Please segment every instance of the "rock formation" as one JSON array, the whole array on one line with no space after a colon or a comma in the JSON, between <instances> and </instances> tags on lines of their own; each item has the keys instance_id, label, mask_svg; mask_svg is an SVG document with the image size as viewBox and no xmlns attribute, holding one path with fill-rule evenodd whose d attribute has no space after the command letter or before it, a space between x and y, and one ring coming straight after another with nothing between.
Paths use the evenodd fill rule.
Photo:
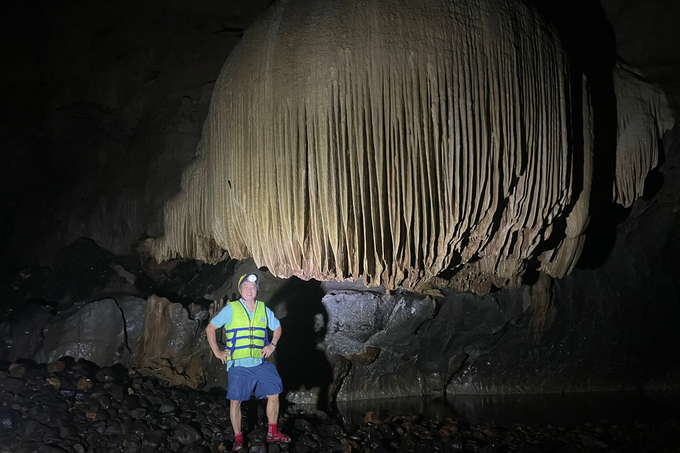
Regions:
<instances>
[{"instance_id":1,"label":"rock formation","mask_svg":"<svg viewBox=\"0 0 680 453\"><path fill-rule=\"evenodd\" d=\"M142 374L155 376L175 385L185 385L194 388L224 383L222 374L218 368L208 366L212 356L209 351L202 326L207 322L208 310L195 304L190 305L188 310L179 303L171 303L168 299L152 295L146 300L131 296L118 296L88 303L78 302L70 309L61 311L42 328L43 339L40 350L34 355L24 351L24 357L34 357L39 363L48 363L66 356L108 366L119 364L137 368Z\"/></svg>"},{"instance_id":2,"label":"rock formation","mask_svg":"<svg viewBox=\"0 0 680 453\"><path fill-rule=\"evenodd\" d=\"M659 165L659 145L664 133L673 127L674 121L664 93L657 87L644 80L641 74L632 67L619 63L614 69L614 85L617 101L618 131L614 193L614 200L627 208L644 193L645 180L649 172Z\"/></svg>"},{"instance_id":3,"label":"rock formation","mask_svg":"<svg viewBox=\"0 0 680 453\"><path fill-rule=\"evenodd\" d=\"M40 362L52 362L64 356L86 359L104 366L108 366L118 363L130 363L131 356L136 354L138 339L144 328L144 319L143 315L147 302L136 297L126 296L117 299L110 298L86 304L76 304L72 309L61 312L43 329L44 340L42 349L38 353L37 357Z\"/></svg>"},{"instance_id":4,"label":"rock formation","mask_svg":"<svg viewBox=\"0 0 680 453\"><path fill-rule=\"evenodd\" d=\"M587 90L573 74L557 35L535 11L518 1L448 2L432 0L417 2L325 2L278 1L249 29L226 63L217 82L196 159L183 175L182 192L165 207L165 236L151 244L153 253L160 260L179 256L214 262L226 257L250 257L276 275L322 280L363 278L368 285L412 288L448 269L463 275L456 287L483 291L492 284L518 286L529 261L540 253L541 268L550 275L562 276L570 270L580 252L581 235L587 222L592 134ZM466 287L467 279L482 283ZM555 247L543 245L548 238Z\"/></svg>"},{"instance_id":5,"label":"rock formation","mask_svg":"<svg viewBox=\"0 0 680 453\"><path fill-rule=\"evenodd\" d=\"M210 359L206 347L206 340L202 337L203 331L200 327L200 321L191 319L186 309L180 303L172 303L165 298L151 296L147 303L144 318L144 332L139 341L137 363L143 374L156 376L166 380L173 385L186 385L194 388L205 383L205 379L202 362Z\"/></svg>"}]
</instances>

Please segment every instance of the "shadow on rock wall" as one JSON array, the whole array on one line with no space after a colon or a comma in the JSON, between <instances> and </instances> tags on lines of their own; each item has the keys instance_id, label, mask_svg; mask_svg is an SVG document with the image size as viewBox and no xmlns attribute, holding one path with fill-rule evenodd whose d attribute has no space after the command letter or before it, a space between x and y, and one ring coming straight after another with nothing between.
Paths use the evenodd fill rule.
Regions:
<instances>
[{"instance_id":1,"label":"shadow on rock wall","mask_svg":"<svg viewBox=\"0 0 680 453\"><path fill-rule=\"evenodd\" d=\"M590 214L591 218L586 231L586 242L578 266L591 269L602 265L613 249L616 226L624 220L628 210L613 202L612 195L616 164L617 119L616 102L612 72L617 59L615 34L600 2L585 0L549 0L530 0L529 3L537 9L556 29L569 55L575 73L579 79L581 70L586 76L591 89L590 94L593 107L594 135L593 179L590 200Z\"/></svg>"},{"instance_id":2,"label":"shadow on rock wall","mask_svg":"<svg viewBox=\"0 0 680 453\"><path fill-rule=\"evenodd\" d=\"M285 312L285 316L281 316L282 336L277 348L276 362L284 385L284 392L292 392L288 398L298 403L309 403L318 397L318 409L327 410L330 404L329 391L333 379L330 365L324 353L320 348L325 335L328 315L322 301L325 294L318 281L312 280L305 282L293 276L272 297L269 304L271 309L280 312Z\"/></svg>"}]
</instances>

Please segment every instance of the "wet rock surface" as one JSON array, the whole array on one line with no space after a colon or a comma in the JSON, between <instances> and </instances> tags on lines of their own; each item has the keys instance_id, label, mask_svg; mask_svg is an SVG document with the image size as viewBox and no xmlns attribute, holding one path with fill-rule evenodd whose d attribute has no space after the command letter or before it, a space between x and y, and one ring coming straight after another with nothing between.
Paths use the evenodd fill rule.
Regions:
<instances>
[{"instance_id":1,"label":"wet rock surface","mask_svg":"<svg viewBox=\"0 0 680 453\"><path fill-rule=\"evenodd\" d=\"M103 366L109 366L122 356L126 349L125 334L125 320L122 310L114 299L105 299L84 305L76 306L72 309L58 314L55 318L43 331L45 339L43 347L38 354L41 362L52 362L63 356L85 357ZM137 305L144 308L145 301L140 298ZM131 307L135 306L134 302Z\"/></svg>"},{"instance_id":2,"label":"wet rock surface","mask_svg":"<svg viewBox=\"0 0 680 453\"><path fill-rule=\"evenodd\" d=\"M202 392L186 387L170 387L167 382L120 366L100 368L88 361L64 358L47 365L0 362L0 452L142 452L163 451L191 453L229 451L234 440L229 418L229 406L223 391ZM263 404L252 401L244 404L244 427L248 444L246 451L276 453L288 451L297 452L485 452L606 451L639 452L677 451L680 446L680 421L613 423L601 422L570 426L531 424L513 424L502 426L469 423L461 419L428 420L417 414L393 415L368 411L360 421L346 421L340 413L329 416L322 412L305 412L292 405L279 420L279 428L292 436L292 444L267 444Z\"/></svg>"}]
</instances>

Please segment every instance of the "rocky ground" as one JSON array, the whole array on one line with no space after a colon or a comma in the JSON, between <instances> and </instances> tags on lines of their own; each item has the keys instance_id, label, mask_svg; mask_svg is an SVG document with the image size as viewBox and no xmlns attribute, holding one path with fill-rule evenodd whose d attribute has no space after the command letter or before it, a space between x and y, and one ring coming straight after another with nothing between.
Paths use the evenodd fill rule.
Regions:
<instances>
[{"instance_id":1,"label":"rocky ground","mask_svg":"<svg viewBox=\"0 0 680 453\"><path fill-rule=\"evenodd\" d=\"M205 392L184 387L169 387L166 381L144 377L137 371L119 366L101 368L90 362L64 359L46 365L29 362L0 362L0 453L59 452L226 452L233 443L233 431L230 425L228 404L222 391ZM366 413L362 423L346 424L341 415L329 416L323 413L308 413L290 407L279 421L281 430L293 436L293 444L265 444L264 405L252 402L244 407L244 419L250 452L416 452L529 452L588 451L655 452L680 450L680 421L667 421L653 425L640 422L621 424L600 423L577 426L528 425L496 426L467 423L463 420L429 421L418 415L395 415Z\"/></svg>"}]
</instances>

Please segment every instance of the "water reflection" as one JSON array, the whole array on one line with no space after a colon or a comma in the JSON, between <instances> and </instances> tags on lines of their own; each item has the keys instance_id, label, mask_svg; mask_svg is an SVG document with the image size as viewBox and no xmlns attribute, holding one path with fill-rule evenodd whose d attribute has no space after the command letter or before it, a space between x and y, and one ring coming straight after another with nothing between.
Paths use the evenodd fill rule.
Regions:
<instances>
[{"instance_id":1,"label":"water reflection","mask_svg":"<svg viewBox=\"0 0 680 453\"><path fill-rule=\"evenodd\" d=\"M425 420L442 421L447 418L478 424L511 425L515 423L567 426L604 421L612 423L620 423L637 421L650 422L672 419L680 419L680 395L665 393L616 393L597 393L543 394L508 395L460 395L450 396L447 400L416 397L366 400L347 402L338 402L338 409L349 424L362 422L365 414L370 411L376 412L380 417L387 416L422 414Z\"/></svg>"}]
</instances>

